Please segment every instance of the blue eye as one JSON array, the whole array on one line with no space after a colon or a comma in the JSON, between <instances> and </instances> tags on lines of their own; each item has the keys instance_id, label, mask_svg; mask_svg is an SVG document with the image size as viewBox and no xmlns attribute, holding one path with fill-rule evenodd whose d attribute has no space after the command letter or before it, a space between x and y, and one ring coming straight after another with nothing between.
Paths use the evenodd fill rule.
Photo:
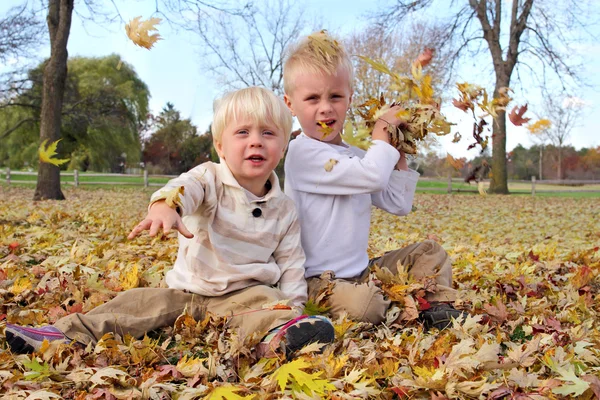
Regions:
<instances>
[{"instance_id":1,"label":"blue eye","mask_svg":"<svg viewBox=\"0 0 600 400\"><path fill-rule=\"evenodd\" d=\"M275 132L271 131L264 131L263 134L266 135L276 135Z\"/></svg>"},{"instance_id":2,"label":"blue eye","mask_svg":"<svg viewBox=\"0 0 600 400\"><path fill-rule=\"evenodd\" d=\"M243 134L241 135L248 134L248 131L246 130L240 130L236 133L239 134Z\"/></svg>"}]
</instances>

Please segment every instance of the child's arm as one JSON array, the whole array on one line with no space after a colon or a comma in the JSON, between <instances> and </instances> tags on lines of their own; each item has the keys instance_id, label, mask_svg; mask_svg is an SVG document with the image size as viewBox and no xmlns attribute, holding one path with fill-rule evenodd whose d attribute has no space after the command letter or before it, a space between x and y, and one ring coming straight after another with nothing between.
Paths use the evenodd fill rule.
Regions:
<instances>
[{"instance_id":1,"label":"child's arm","mask_svg":"<svg viewBox=\"0 0 600 400\"><path fill-rule=\"evenodd\" d=\"M290 217L291 222L287 229L274 253L274 258L282 272L281 277L279 281L280 289L286 297L291 300L291 306L303 306L307 299L307 286L304 267L305 255L301 246L300 235L300 226L295 209Z\"/></svg>"},{"instance_id":2,"label":"child's arm","mask_svg":"<svg viewBox=\"0 0 600 400\"><path fill-rule=\"evenodd\" d=\"M190 238L194 236L185 226L182 221L181 217L195 212L202 203L204 199L207 186L207 177L212 175L205 167L201 165L171 180L162 188L151 195L151 203L146 218L135 227L127 238L132 239L143 231L149 229L151 237L156 235L161 228L165 234L173 228L177 230L185 237ZM169 198L173 206L167 205L167 198Z\"/></svg>"},{"instance_id":3,"label":"child's arm","mask_svg":"<svg viewBox=\"0 0 600 400\"><path fill-rule=\"evenodd\" d=\"M372 145L362 159L349 149L341 153L326 144L310 138L300 138L290 142L289 149L285 164L285 170L286 180L294 190L311 193L333 195L367 194L380 191L387 187L389 178L400 157L399 152L384 140L375 139Z\"/></svg>"}]
</instances>

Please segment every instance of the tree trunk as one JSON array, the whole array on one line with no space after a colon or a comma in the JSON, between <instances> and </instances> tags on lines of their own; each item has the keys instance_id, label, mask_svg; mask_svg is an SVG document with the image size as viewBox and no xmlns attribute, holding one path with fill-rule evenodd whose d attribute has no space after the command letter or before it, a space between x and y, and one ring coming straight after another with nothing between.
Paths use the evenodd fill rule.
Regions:
<instances>
[{"instance_id":1,"label":"tree trunk","mask_svg":"<svg viewBox=\"0 0 600 400\"><path fill-rule=\"evenodd\" d=\"M562 166L562 145L558 147L558 180L562 180L563 179Z\"/></svg>"},{"instance_id":2,"label":"tree trunk","mask_svg":"<svg viewBox=\"0 0 600 400\"><path fill-rule=\"evenodd\" d=\"M498 111L498 117L493 121L492 150L491 182L490 183L489 192L499 194L508 194L507 177L506 146L506 111ZM499 89L509 86L509 77L505 80L497 79L494 94L494 98L499 97Z\"/></svg>"},{"instance_id":3,"label":"tree trunk","mask_svg":"<svg viewBox=\"0 0 600 400\"><path fill-rule=\"evenodd\" d=\"M68 57L67 46L74 4L74 0L49 0L47 20L50 36L51 54L44 69L42 101L40 121L40 143L47 139L47 145L61 138L61 117L67 72L67 61ZM60 168L52 164L39 162L37 185L34 195L34 200L56 199L60 200L65 199L60 187Z\"/></svg>"}]
</instances>

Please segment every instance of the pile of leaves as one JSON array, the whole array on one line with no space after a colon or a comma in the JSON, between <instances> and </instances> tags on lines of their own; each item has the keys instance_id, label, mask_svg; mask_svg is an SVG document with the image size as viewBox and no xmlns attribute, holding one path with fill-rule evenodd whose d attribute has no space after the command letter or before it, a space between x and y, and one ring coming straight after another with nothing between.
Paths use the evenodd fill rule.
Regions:
<instances>
[{"instance_id":1,"label":"pile of leaves","mask_svg":"<svg viewBox=\"0 0 600 400\"><path fill-rule=\"evenodd\" d=\"M30 325L49 324L69 313L86 312L132 287L164 287L163 277L176 258L177 242L174 234L158 239L146 235L129 242L125 237L145 213L149 193L138 190L66 190L67 201L33 203L31 189L0 188L0 394L6 399L169 399L223 399L328 398L332 399L397 398L434 399L465 398L515 399L570 398L600 398L600 277L600 222L595 214L597 199L417 195L413 213L401 219L375 210L369 250L371 257L418 241L435 240L445 248L453 259L459 307L471 316L446 330L425 332L415 318L427 304L424 295L433 288L431 279L415 281L404 272L392 277L378 270L377 278L393 302L385 325L377 326L341 318L335 322L336 341L319 352L311 345L293 359L256 359L252 350L258 339L254 335L247 337L226 327L226 320L209 314L204 321L196 321L185 313L173 324L139 339L108 334L99 343L85 347L52 343L30 356L10 353L3 333L6 322ZM312 306L326 307L325 301Z\"/></svg>"}]
</instances>

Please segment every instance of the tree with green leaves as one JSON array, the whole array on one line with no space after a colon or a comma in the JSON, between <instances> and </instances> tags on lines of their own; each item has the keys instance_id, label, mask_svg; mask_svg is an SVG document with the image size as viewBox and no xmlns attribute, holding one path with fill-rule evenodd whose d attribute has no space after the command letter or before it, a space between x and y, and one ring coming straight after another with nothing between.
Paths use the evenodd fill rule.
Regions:
<instances>
[{"instance_id":1,"label":"tree with green leaves","mask_svg":"<svg viewBox=\"0 0 600 400\"><path fill-rule=\"evenodd\" d=\"M116 170L120 158L125 154L129 162L140 161L141 147L139 133L147 118L148 112L149 90L130 65L122 62L120 56L112 55L107 57L95 58L76 57L68 61L69 72L65 82L64 102L61 114L61 155L71 158L69 169ZM37 150L39 146L40 110L43 100L43 87L44 71L49 61L45 61L28 73L28 88L6 103L11 106L0 110L4 123L8 126L14 125L17 121L26 121L4 139L0 152L0 157L10 166L14 168L37 164Z\"/></svg>"},{"instance_id":2,"label":"tree with green leaves","mask_svg":"<svg viewBox=\"0 0 600 400\"><path fill-rule=\"evenodd\" d=\"M190 119L182 119L179 111L175 109L173 103L167 103L153 123L151 136L145 141L144 146L143 159L148 167L156 167L160 172L168 174L180 174L201 163L211 160L212 135L208 132L200 136Z\"/></svg>"}]
</instances>

